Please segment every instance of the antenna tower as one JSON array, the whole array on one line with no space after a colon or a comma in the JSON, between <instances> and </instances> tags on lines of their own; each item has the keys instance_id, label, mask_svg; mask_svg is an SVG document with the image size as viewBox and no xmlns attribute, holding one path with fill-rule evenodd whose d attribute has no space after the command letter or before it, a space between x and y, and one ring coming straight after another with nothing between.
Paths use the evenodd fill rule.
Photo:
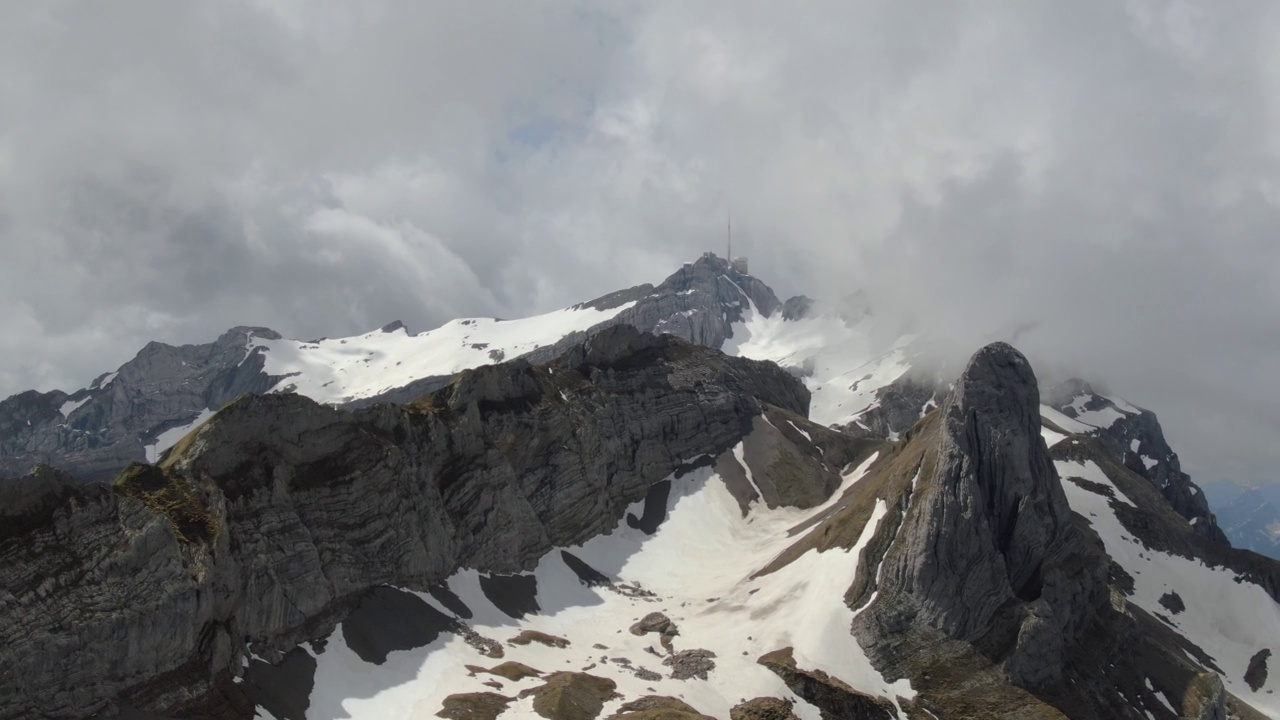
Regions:
<instances>
[{"instance_id":1,"label":"antenna tower","mask_svg":"<svg viewBox=\"0 0 1280 720\"><path fill-rule=\"evenodd\" d=\"M731 217L731 213L727 213L727 250L726 261L731 263L733 258L732 251Z\"/></svg>"}]
</instances>

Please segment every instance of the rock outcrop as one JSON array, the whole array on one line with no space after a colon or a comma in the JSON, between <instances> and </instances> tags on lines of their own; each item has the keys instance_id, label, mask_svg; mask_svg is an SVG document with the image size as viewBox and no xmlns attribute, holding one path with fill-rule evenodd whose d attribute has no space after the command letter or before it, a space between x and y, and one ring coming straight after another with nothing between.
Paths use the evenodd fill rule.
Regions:
<instances>
[{"instance_id":1,"label":"rock outcrop","mask_svg":"<svg viewBox=\"0 0 1280 720\"><path fill-rule=\"evenodd\" d=\"M794 693L819 709L823 720L890 720L898 714L892 703L880 698L876 698L856 690L837 678L833 678L823 671L800 668L795 662L793 649L789 647L771 652L759 658L757 662L777 674Z\"/></svg>"},{"instance_id":2,"label":"rock outcrop","mask_svg":"<svg viewBox=\"0 0 1280 720\"><path fill-rule=\"evenodd\" d=\"M793 712L794 703L774 697L759 697L738 704L730 709L730 720L800 720Z\"/></svg>"},{"instance_id":3,"label":"rock outcrop","mask_svg":"<svg viewBox=\"0 0 1280 720\"><path fill-rule=\"evenodd\" d=\"M1103 588L1102 578L1080 570L1078 558L1091 550L1071 522L1072 515L1040 433L1038 385L1027 360L1012 347L998 342L976 353L941 408L932 466L927 462L919 469L920 481L896 539L884 557L879 572L879 595L855 622L855 632L873 660L889 665L899 661L917 626L958 641L976 643L996 633L1017 638L1003 653L1006 671L1015 684L1033 687L1055 680L1062 667L1064 647L1074 639Z\"/></svg>"},{"instance_id":4,"label":"rock outcrop","mask_svg":"<svg viewBox=\"0 0 1280 720\"><path fill-rule=\"evenodd\" d=\"M910 371L876 391L876 403L844 429L852 434L884 439L896 439L912 427L930 410L938 406L948 391L947 383L936 375Z\"/></svg>"},{"instance_id":5,"label":"rock outcrop","mask_svg":"<svg viewBox=\"0 0 1280 720\"><path fill-rule=\"evenodd\" d=\"M871 498L878 497L890 508L861 554L858 576L845 599L856 613L851 630L873 664L889 680L909 679L921 695L910 703L929 712L968 717L1056 716L1039 696L1050 695L1058 708L1076 650L1108 605L1107 560L1100 541L1069 507L1040 430L1037 380L1025 358L1010 346L996 342L975 354L940 406L909 430L887 458L858 486L873 494L836 513L800 545L851 544L866 524Z\"/></svg>"},{"instance_id":6,"label":"rock outcrop","mask_svg":"<svg viewBox=\"0 0 1280 720\"><path fill-rule=\"evenodd\" d=\"M803 295L799 295L788 299L783 305L782 312L784 320L793 321L799 320L808 316L813 307L814 302L813 299Z\"/></svg>"},{"instance_id":7,"label":"rock outcrop","mask_svg":"<svg viewBox=\"0 0 1280 720\"><path fill-rule=\"evenodd\" d=\"M701 714L693 707L681 700L667 696L646 696L623 704L616 713L609 716L608 720L715 720L709 716Z\"/></svg>"},{"instance_id":8,"label":"rock outcrop","mask_svg":"<svg viewBox=\"0 0 1280 720\"><path fill-rule=\"evenodd\" d=\"M520 573L555 546L572 546L615 526L628 507L691 458L723 453L745 437L765 403L804 415L809 394L797 380L771 364L727 357L669 336L654 337L623 326L608 329L545 366L519 360L463 373L450 386L405 406L381 405L357 411L336 410L295 395L243 396L179 443L159 466L134 466L113 486L27 481L0 535L0 687L15 689L0 696L0 718L82 716L116 705L164 712L213 707L230 716L243 687L231 684L250 652L271 662L280 662L300 641L325 635L375 585L427 590L463 565L489 573Z\"/></svg>"}]
</instances>

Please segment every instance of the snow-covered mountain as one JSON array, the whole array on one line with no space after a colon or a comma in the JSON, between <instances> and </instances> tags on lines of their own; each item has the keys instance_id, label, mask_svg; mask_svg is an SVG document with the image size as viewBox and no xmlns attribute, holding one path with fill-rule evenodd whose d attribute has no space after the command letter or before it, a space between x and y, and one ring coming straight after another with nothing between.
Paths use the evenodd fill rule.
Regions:
<instances>
[{"instance_id":1,"label":"snow-covered mountain","mask_svg":"<svg viewBox=\"0 0 1280 720\"><path fill-rule=\"evenodd\" d=\"M1280 645L1280 563L1229 547L1199 488L1184 475L1153 414L1076 379L1041 389L1024 356L997 342L952 371L927 361L927 338L887 334L872 315L798 298L782 303L764 283L708 255L665 280L522 321L471 318L415 335L397 323L359 337L299 342L260 328L236 328L208 346L152 346L78 393L21 394L0 404L0 459L14 476L43 461L72 469L77 478L43 467L0 488L0 718L120 712L137 717L386 718L621 718L1280 717L1269 657ZM88 482L131 460L111 487Z\"/></svg>"},{"instance_id":2,"label":"snow-covered mountain","mask_svg":"<svg viewBox=\"0 0 1280 720\"><path fill-rule=\"evenodd\" d=\"M624 323L645 331L675 335L697 344L719 349L748 312L779 317L784 305L762 281L733 269L728 262L709 254L686 265L657 286L642 285L536 317L507 320L491 318L457 319L437 329L413 334L398 321L361 336L303 341L285 339L269 328L235 327L210 344L178 346L150 342L135 358L74 393L27 391L0 402L0 477L20 477L41 463L56 465L82 480L109 480L132 461L150 461L224 405L244 393L295 392L327 404L361 406L381 401L407 401L446 384L458 371L521 357L535 362L551 359L602 328Z\"/></svg>"}]
</instances>

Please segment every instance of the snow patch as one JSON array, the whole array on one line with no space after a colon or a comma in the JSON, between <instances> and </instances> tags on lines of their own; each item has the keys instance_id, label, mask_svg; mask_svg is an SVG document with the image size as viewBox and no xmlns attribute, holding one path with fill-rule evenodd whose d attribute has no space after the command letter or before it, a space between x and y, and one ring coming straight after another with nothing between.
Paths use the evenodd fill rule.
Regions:
<instances>
[{"instance_id":1,"label":"snow patch","mask_svg":"<svg viewBox=\"0 0 1280 720\"><path fill-rule=\"evenodd\" d=\"M411 335L403 327L389 333L378 330L360 336L307 342L251 337L246 348L251 355L258 347L264 350L266 374L285 376L272 391L281 391L292 386L293 391L321 402L333 404L372 397L426 377L445 376L495 362L499 356L506 361L555 342L572 333L587 330L634 306L634 301L605 310L590 308L566 309L524 319L504 320L489 318L456 319L432 331Z\"/></svg>"},{"instance_id":2,"label":"snow patch","mask_svg":"<svg viewBox=\"0 0 1280 720\"><path fill-rule=\"evenodd\" d=\"M68 418L74 411L88 402L92 397L88 396L80 400L69 400L63 403L60 408L59 411L64 418Z\"/></svg>"},{"instance_id":3,"label":"snow patch","mask_svg":"<svg viewBox=\"0 0 1280 720\"><path fill-rule=\"evenodd\" d=\"M1067 438L1068 436L1049 429L1047 426L1041 425L1041 434L1045 442L1047 447L1051 448L1059 442Z\"/></svg>"},{"instance_id":4,"label":"snow patch","mask_svg":"<svg viewBox=\"0 0 1280 720\"><path fill-rule=\"evenodd\" d=\"M1132 507L1137 507L1130 499L1119 490L1101 468L1091 460L1087 460L1083 463L1074 461L1058 461L1054 463L1058 470L1060 478L1064 479L1064 488L1069 484L1073 487L1079 487L1065 479L1075 477L1091 482L1106 486L1112 490L1116 499Z\"/></svg>"},{"instance_id":5,"label":"snow patch","mask_svg":"<svg viewBox=\"0 0 1280 720\"><path fill-rule=\"evenodd\" d=\"M163 453L192 431L202 424L214 414L214 410L206 409L200 412L195 419L185 425L167 430L158 435L154 443L144 447L147 462L154 464Z\"/></svg>"},{"instance_id":6,"label":"snow patch","mask_svg":"<svg viewBox=\"0 0 1280 720\"><path fill-rule=\"evenodd\" d=\"M1042 404L1040 408L1041 417L1065 431L1072 434L1086 434L1096 429L1095 427L1083 423L1064 414L1050 406Z\"/></svg>"}]
</instances>

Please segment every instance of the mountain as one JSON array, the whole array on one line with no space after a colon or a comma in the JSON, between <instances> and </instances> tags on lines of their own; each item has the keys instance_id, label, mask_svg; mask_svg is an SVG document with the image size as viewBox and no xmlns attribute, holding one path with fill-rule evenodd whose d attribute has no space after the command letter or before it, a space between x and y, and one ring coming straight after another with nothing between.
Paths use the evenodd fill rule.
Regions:
<instances>
[{"instance_id":1,"label":"mountain","mask_svg":"<svg viewBox=\"0 0 1280 720\"><path fill-rule=\"evenodd\" d=\"M762 281L733 269L728 262L709 254L679 270L658 286L642 285L545 315L515 320L484 318L457 319L437 329L414 335L398 321L359 337L294 341L266 328L233 327L212 343L176 347L152 341L133 359L75 393L26 391L0 402L0 477L22 476L40 464L55 464L80 481L109 480L131 462L151 461L227 403L244 393L295 392L329 405L361 407L383 401L406 401L443 386L459 371L522 356L534 363L554 358L601 329L622 323L648 332L671 334L708 347L719 348L748 311L765 317L777 315L784 305Z\"/></svg>"},{"instance_id":2,"label":"mountain","mask_svg":"<svg viewBox=\"0 0 1280 720\"><path fill-rule=\"evenodd\" d=\"M706 255L655 287L640 286L535 319L458 321L417 336L396 325L356 338L295 342L261 329L239 328L210 346L154 347L83 392L20 395L5 402L31 413L35 449L4 456L14 467L47 458L80 474L40 465L0 487L0 717L451 718L890 718L1013 717L1256 718L1280 715L1268 659L1280 645L1280 563L1226 543L1198 488L1182 472L1153 415L1077 380L1042 388L1025 356L1003 342L987 345L954 370L928 363L923 338L886 336L856 302L831 310L803 297L780 303L766 284ZM57 417L73 420L97 402L102 444L58 445ZM111 483L94 482L111 453L85 454L110 447L134 453ZM255 388L221 403L203 399L242 384Z\"/></svg>"},{"instance_id":3,"label":"mountain","mask_svg":"<svg viewBox=\"0 0 1280 720\"><path fill-rule=\"evenodd\" d=\"M1242 487L1226 482L1212 484L1205 487L1205 493L1226 535L1235 547L1245 548L1273 558L1280 558L1280 488L1267 486L1259 487Z\"/></svg>"}]
</instances>

